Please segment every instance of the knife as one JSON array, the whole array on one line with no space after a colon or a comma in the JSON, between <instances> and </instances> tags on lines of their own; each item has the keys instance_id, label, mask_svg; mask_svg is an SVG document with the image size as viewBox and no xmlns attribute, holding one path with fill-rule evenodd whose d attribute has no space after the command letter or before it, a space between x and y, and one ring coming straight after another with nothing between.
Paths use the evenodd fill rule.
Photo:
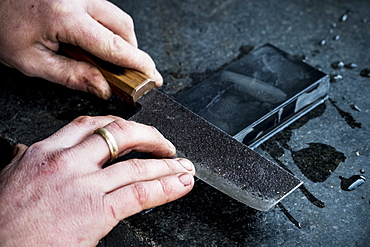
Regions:
<instances>
[{"instance_id":1,"label":"knife","mask_svg":"<svg viewBox=\"0 0 370 247\"><path fill-rule=\"evenodd\" d=\"M78 60L88 62L97 67L109 83L114 93L131 103L139 109L137 113L128 119L155 127L176 146L179 156L185 157L194 163L196 170L196 176L208 184L237 200L255 209L262 211L268 210L301 185L302 181L277 165L246 146L218 128L155 88L155 82L140 72L130 69L120 67L104 61L90 54L78 47L63 44L60 49L66 54Z\"/></svg>"}]
</instances>

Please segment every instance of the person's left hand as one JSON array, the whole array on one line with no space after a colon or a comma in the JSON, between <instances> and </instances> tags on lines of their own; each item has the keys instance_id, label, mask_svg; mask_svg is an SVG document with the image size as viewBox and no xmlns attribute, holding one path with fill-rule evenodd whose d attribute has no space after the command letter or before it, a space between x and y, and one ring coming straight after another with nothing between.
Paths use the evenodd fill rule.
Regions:
<instances>
[{"instance_id":1,"label":"person's left hand","mask_svg":"<svg viewBox=\"0 0 370 247\"><path fill-rule=\"evenodd\" d=\"M0 174L0 246L94 246L121 220L140 211L172 201L188 193L194 185L195 168L191 162L185 159L133 159L116 163L107 167L102 167L110 158L107 142L99 134L92 134L94 130L103 127L111 133L117 142L120 156L133 150L152 154L158 157L172 157L175 153L175 147L154 128L108 115L107 117L80 117L75 120L50 137L29 147L18 145L15 158Z\"/></svg>"},{"instance_id":2,"label":"person's left hand","mask_svg":"<svg viewBox=\"0 0 370 247\"><path fill-rule=\"evenodd\" d=\"M27 75L43 78L63 85L72 88L92 93L104 99L108 99L111 95L111 89L99 70L90 64L65 57L57 54L60 42L76 45L102 59L120 66L140 71L156 82L156 86L161 86L163 81L162 77L156 69L155 63L149 55L138 48L133 21L131 17L109 1L100 0L0 0L0 62L17 69Z\"/></svg>"}]
</instances>

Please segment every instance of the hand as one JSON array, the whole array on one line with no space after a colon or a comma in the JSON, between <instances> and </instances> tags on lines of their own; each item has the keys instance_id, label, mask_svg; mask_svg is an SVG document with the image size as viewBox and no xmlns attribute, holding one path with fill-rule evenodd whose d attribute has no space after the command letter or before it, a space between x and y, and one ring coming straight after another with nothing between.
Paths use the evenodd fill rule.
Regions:
<instances>
[{"instance_id":1,"label":"hand","mask_svg":"<svg viewBox=\"0 0 370 247\"><path fill-rule=\"evenodd\" d=\"M0 174L0 243L4 246L95 246L101 238L107 234L119 221L142 210L163 204L181 197L190 191L194 184L194 167L190 161L183 159L170 159L130 160L116 163L107 167L101 168L110 158L109 150L106 142L100 135L92 134L95 129L102 127L106 128L115 138L119 147L120 155L126 154L132 150L149 153L158 157L172 157L175 153L175 147L154 128L128 121L112 116L107 117L82 117L78 118L50 137L29 147L18 145L15 157L12 161Z\"/></svg>"},{"instance_id":2,"label":"hand","mask_svg":"<svg viewBox=\"0 0 370 247\"><path fill-rule=\"evenodd\" d=\"M116 6L105 0L31 0L27 1L19 0L1 0L0 5L0 21L2 25L0 32L0 62L18 69L26 75L40 77L66 86L70 88L90 92L102 98L106 99L111 96L111 89L98 69L89 64L64 57L56 54L59 47L59 42L69 43L78 46L102 59L121 66L138 70L156 81L156 86L161 86L163 79L155 68L155 64L148 54L138 49L132 18Z\"/></svg>"}]
</instances>

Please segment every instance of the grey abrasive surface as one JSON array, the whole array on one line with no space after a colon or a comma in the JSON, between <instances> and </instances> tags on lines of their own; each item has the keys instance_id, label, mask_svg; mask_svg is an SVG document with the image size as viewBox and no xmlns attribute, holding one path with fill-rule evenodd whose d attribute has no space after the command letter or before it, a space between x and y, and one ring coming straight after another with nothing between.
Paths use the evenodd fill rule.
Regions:
<instances>
[{"instance_id":1,"label":"grey abrasive surface","mask_svg":"<svg viewBox=\"0 0 370 247\"><path fill-rule=\"evenodd\" d=\"M176 146L177 151L180 155L189 159L193 162L196 168L196 176L221 191L253 208L264 211L269 209L298 187L302 182L291 174L241 143L179 104L172 99L157 90L153 90L138 101L142 109L130 119L142 123L154 126Z\"/></svg>"},{"instance_id":2,"label":"grey abrasive surface","mask_svg":"<svg viewBox=\"0 0 370 247\"><path fill-rule=\"evenodd\" d=\"M140 47L152 56L164 78L165 84L161 90L173 97L196 85L249 51L251 47L258 47L265 43L270 43L293 55L302 56L307 63L332 76L332 82L328 100L256 149L260 153L276 162L282 167L304 181L304 185L287 197L272 210L265 212L253 210L198 180L192 192L179 200L138 214L122 221L108 236L101 240L98 246L368 246L370 231L370 184L361 177L369 178L370 100L370 79L365 69L370 69L370 2L366 0L345 1L341 0L281 1L233 0L219 1L209 0L167 1L138 1L112 1L133 16ZM0 135L29 145L48 136L76 117L82 115L102 115L111 114L129 118L128 106L115 97L105 103L91 95L70 90L36 78L29 78L12 69L1 66L2 76L0 86ZM350 185L360 185L354 189Z\"/></svg>"}]
</instances>

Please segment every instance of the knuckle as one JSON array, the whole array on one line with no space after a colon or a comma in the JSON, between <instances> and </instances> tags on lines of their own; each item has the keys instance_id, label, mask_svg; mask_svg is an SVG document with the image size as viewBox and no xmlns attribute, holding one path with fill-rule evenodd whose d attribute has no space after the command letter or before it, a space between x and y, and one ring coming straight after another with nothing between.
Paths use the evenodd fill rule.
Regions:
<instances>
[{"instance_id":1,"label":"knuckle","mask_svg":"<svg viewBox=\"0 0 370 247\"><path fill-rule=\"evenodd\" d=\"M174 166L172 162L173 162L173 160L167 159L162 159L162 161L166 166L169 172L170 171L172 173L173 173L177 170L176 167L177 166Z\"/></svg>"},{"instance_id":2,"label":"knuckle","mask_svg":"<svg viewBox=\"0 0 370 247\"><path fill-rule=\"evenodd\" d=\"M123 119L119 119L114 121L109 124L112 129L118 134L123 135L124 135L128 141L129 139L131 144L135 145L139 144L143 142L148 142L161 144L163 142L164 138L163 136L155 127L138 123L133 121L128 121ZM160 148L160 145L158 145L158 148Z\"/></svg>"},{"instance_id":3,"label":"knuckle","mask_svg":"<svg viewBox=\"0 0 370 247\"><path fill-rule=\"evenodd\" d=\"M54 13L63 13L64 11L64 5L60 4L62 2L60 1L47 1L47 5L53 14Z\"/></svg>"},{"instance_id":4,"label":"knuckle","mask_svg":"<svg viewBox=\"0 0 370 247\"><path fill-rule=\"evenodd\" d=\"M126 28L127 29L131 31L135 30L134 29L134 22L133 18L129 15L128 14L124 14L123 16L122 14L122 20L124 24L124 25Z\"/></svg>"},{"instance_id":5,"label":"knuckle","mask_svg":"<svg viewBox=\"0 0 370 247\"><path fill-rule=\"evenodd\" d=\"M51 175L59 172L60 170L65 169L68 163L68 159L66 156L66 152L62 151L48 151L46 142L39 142L32 145L26 150L24 155L34 161L34 168L38 172L42 173L44 175Z\"/></svg>"},{"instance_id":6,"label":"knuckle","mask_svg":"<svg viewBox=\"0 0 370 247\"><path fill-rule=\"evenodd\" d=\"M45 146L44 142L38 142L33 144L26 150L25 155L31 156L31 157L38 154L43 153L44 153Z\"/></svg>"},{"instance_id":7,"label":"knuckle","mask_svg":"<svg viewBox=\"0 0 370 247\"><path fill-rule=\"evenodd\" d=\"M167 183L166 184L166 180L162 179L159 179L158 181L160 184L161 190L163 197L163 198L165 202L166 203L170 201L169 197L173 190L171 186Z\"/></svg>"},{"instance_id":8,"label":"knuckle","mask_svg":"<svg viewBox=\"0 0 370 247\"><path fill-rule=\"evenodd\" d=\"M125 120L123 119L118 119L110 123L111 127L119 131L120 132L124 132L130 133L131 131L134 127L134 122Z\"/></svg>"},{"instance_id":9,"label":"knuckle","mask_svg":"<svg viewBox=\"0 0 370 247\"><path fill-rule=\"evenodd\" d=\"M96 117L86 116L80 116L76 118L66 126L66 129L79 129L94 128L98 128L99 126L99 122L94 118Z\"/></svg>"},{"instance_id":10,"label":"knuckle","mask_svg":"<svg viewBox=\"0 0 370 247\"><path fill-rule=\"evenodd\" d=\"M134 196L134 198L139 206L143 209L144 209L146 204L148 200L148 194L146 189L143 184L139 183L137 183L133 185L132 188Z\"/></svg>"},{"instance_id":11,"label":"knuckle","mask_svg":"<svg viewBox=\"0 0 370 247\"><path fill-rule=\"evenodd\" d=\"M94 117L88 116L81 116L77 117L77 118L73 120L71 124L78 126L97 126L97 123Z\"/></svg>"},{"instance_id":12,"label":"knuckle","mask_svg":"<svg viewBox=\"0 0 370 247\"><path fill-rule=\"evenodd\" d=\"M71 13L71 9L67 3L63 0L59 1L46 1L47 5L46 8L48 8L50 13L54 15L65 16L69 16Z\"/></svg>"},{"instance_id":13,"label":"knuckle","mask_svg":"<svg viewBox=\"0 0 370 247\"><path fill-rule=\"evenodd\" d=\"M146 126L151 129L151 132L152 130L154 134L155 133L159 135L161 135L161 134L157 128L153 126L148 126L150 125Z\"/></svg>"},{"instance_id":14,"label":"knuckle","mask_svg":"<svg viewBox=\"0 0 370 247\"><path fill-rule=\"evenodd\" d=\"M80 66L78 66L78 62L76 60L72 61L67 64L63 64L63 66L60 66L60 69L58 74L57 72L52 80L56 82L66 86L72 89L76 89L78 82L79 76L81 73Z\"/></svg>"},{"instance_id":15,"label":"knuckle","mask_svg":"<svg viewBox=\"0 0 370 247\"><path fill-rule=\"evenodd\" d=\"M110 40L109 44L108 45L107 53L108 57L113 58L119 57L119 56L122 52L123 51L125 46L124 41L120 36L116 34L112 34L112 35L109 40Z\"/></svg>"},{"instance_id":16,"label":"knuckle","mask_svg":"<svg viewBox=\"0 0 370 247\"><path fill-rule=\"evenodd\" d=\"M146 177L144 176L148 174L148 169L146 165L138 159L132 159L128 161L127 161L131 169L131 174L137 175L141 177Z\"/></svg>"},{"instance_id":17,"label":"knuckle","mask_svg":"<svg viewBox=\"0 0 370 247\"><path fill-rule=\"evenodd\" d=\"M158 142L162 140L164 138L163 136L157 128L153 126L145 125L146 131L152 135L156 137L155 138Z\"/></svg>"},{"instance_id":18,"label":"knuckle","mask_svg":"<svg viewBox=\"0 0 370 247\"><path fill-rule=\"evenodd\" d=\"M76 60L72 60L65 65L56 76L55 81L60 83L72 89L77 89L83 85L88 86L92 86L97 79L102 75L97 68L87 63L78 61Z\"/></svg>"},{"instance_id":19,"label":"knuckle","mask_svg":"<svg viewBox=\"0 0 370 247\"><path fill-rule=\"evenodd\" d=\"M65 169L68 162L66 161L68 160L66 157L65 152L58 151L47 154L46 158L40 162L39 162L38 166L39 170L45 174L51 175L57 173L61 170Z\"/></svg>"},{"instance_id":20,"label":"knuckle","mask_svg":"<svg viewBox=\"0 0 370 247\"><path fill-rule=\"evenodd\" d=\"M156 127L147 125L140 125L142 129L139 133L139 131L135 132L140 134L143 136L151 136L152 143L153 142L154 142L158 144L157 148L160 148L160 144L163 142L164 138L164 137Z\"/></svg>"},{"instance_id":21,"label":"knuckle","mask_svg":"<svg viewBox=\"0 0 370 247\"><path fill-rule=\"evenodd\" d=\"M143 56L142 58L144 62L145 60L145 66L149 68L154 71L154 70L156 67L156 66L153 60L149 54L143 51L142 56Z\"/></svg>"},{"instance_id":22,"label":"knuckle","mask_svg":"<svg viewBox=\"0 0 370 247\"><path fill-rule=\"evenodd\" d=\"M161 145L162 147L165 141L165 138L160 131L156 128L152 126L148 126L150 129L151 133L154 137L154 141L155 139L158 145L157 146L158 149L161 149Z\"/></svg>"}]
</instances>

